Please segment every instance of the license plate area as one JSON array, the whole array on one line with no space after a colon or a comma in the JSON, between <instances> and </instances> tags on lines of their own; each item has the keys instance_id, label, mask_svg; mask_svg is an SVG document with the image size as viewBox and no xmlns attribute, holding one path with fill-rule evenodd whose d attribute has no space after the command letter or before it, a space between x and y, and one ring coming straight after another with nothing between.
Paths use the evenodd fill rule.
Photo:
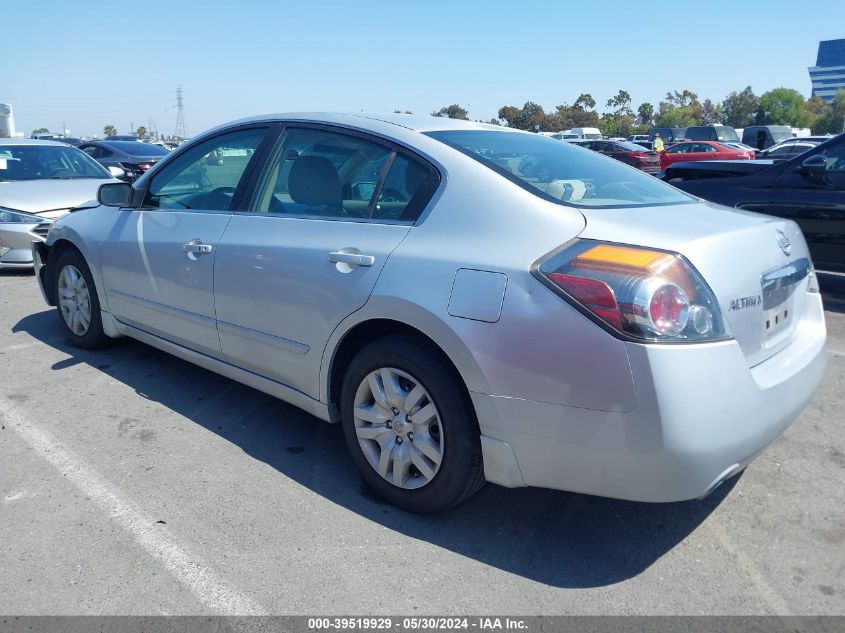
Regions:
<instances>
[{"instance_id":1,"label":"license plate area","mask_svg":"<svg viewBox=\"0 0 845 633\"><path fill-rule=\"evenodd\" d=\"M763 295L763 310L764 342L768 343L773 339L779 339L785 330L789 330L790 320L795 318L794 302L795 290L798 284L791 284L771 293Z\"/></svg>"},{"instance_id":2,"label":"license plate area","mask_svg":"<svg viewBox=\"0 0 845 633\"><path fill-rule=\"evenodd\" d=\"M803 305L803 292L795 292L803 287L810 267L808 259L800 259L776 270L764 274L761 279L763 307L762 314L763 340L763 348L769 348L778 344L791 334L795 327L801 309Z\"/></svg>"}]
</instances>

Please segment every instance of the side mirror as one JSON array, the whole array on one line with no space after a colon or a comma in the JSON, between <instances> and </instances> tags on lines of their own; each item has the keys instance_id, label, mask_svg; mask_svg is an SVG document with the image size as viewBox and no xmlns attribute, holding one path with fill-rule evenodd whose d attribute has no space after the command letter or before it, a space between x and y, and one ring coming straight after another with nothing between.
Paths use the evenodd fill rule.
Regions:
<instances>
[{"instance_id":1,"label":"side mirror","mask_svg":"<svg viewBox=\"0 0 845 633\"><path fill-rule=\"evenodd\" d=\"M827 160L825 154L814 154L804 160L801 164L800 170L804 176L816 179L823 179L827 171Z\"/></svg>"},{"instance_id":2,"label":"side mirror","mask_svg":"<svg viewBox=\"0 0 845 633\"><path fill-rule=\"evenodd\" d=\"M121 207L129 205L132 188L129 183L121 182L119 183L109 183L101 185L98 190L97 197L99 204L106 206Z\"/></svg>"},{"instance_id":3,"label":"side mirror","mask_svg":"<svg viewBox=\"0 0 845 633\"><path fill-rule=\"evenodd\" d=\"M109 166L107 169L112 176L119 179L125 178L126 174L125 170L115 166Z\"/></svg>"}]
</instances>

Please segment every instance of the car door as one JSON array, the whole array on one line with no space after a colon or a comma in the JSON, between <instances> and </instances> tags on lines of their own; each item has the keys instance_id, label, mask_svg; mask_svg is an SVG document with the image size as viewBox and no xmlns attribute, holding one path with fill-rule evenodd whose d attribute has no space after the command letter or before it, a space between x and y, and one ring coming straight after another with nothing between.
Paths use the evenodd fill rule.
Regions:
<instances>
[{"instance_id":1,"label":"car door","mask_svg":"<svg viewBox=\"0 0 845 633\"><path fill-rule=\"evenodd\" d=\"M784 168L773 184L768 205L765 212L796 221L804 233L815 265L821 269L845 272L845 139L838 143L815 149L783 164ZM820 176L813 176L802 168L802 162L817 153L826 157L826 172Z\"/></svg>"},{"instance_id":2,"label":"car door","mask_svg":"<svg viewBox=\"0 0 845 633\"><path fill-rule=\"evenodd\" d=\"M233 203L255 159L256 152L269 130L265 126L234 130L217 135L186 150L161 167L152 177L140 208L125 210L101 250L101 265L109 310L118 320L189 348L217 357L221 355L215 315L213 289L215 248L232 214ZM222 160L208 158L223 155Z\"/></svg>"},{"instance_id":3,"label":"car door","mask_svg":"<svg viewBox=\"0 0 845 633\"><path fill-rule=\"evenodd\" d=\"M214 285L219 332L223 355L231 363L284 384L315 398L319 396L319 368L329 336L342 320L365 304L389 255L404 238L440 180L437 171L427 163L379 140L332 127L289 127L277 143L262 175L256 182L252 203L234 215L218 245Z\"/></svg>"},{"instance_id":4,"label":"car door","mask_svg":"<svg viewBox=\"0 0 845 633\"><path fill-rule=\"evenodd\" d=\"M676 162L683 162L691 159L688 156L693 144L689 143L680 143L671 147L670 147L661 153L661 166L664 168L669 165Z\"/></svg>"}]
</instances>

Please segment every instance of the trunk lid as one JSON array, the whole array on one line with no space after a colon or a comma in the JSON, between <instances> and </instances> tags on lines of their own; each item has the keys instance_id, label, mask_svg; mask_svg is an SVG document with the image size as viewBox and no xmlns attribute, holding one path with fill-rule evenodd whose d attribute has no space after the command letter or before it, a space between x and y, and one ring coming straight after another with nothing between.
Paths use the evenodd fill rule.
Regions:
<instances>
[{"instance_id":1,"label":"trunk lid","mask_svg":"<svg viewBox=\"0 0 845 633\"><path fill-rule=\"evenodd\" d=\"M737 340L750 367L765 361L788 344L804 311L810 276L807 269L811 266L806 242L797 225L792 221L724 207L710 203L689 204L631 209L581 209L587 220L586 227L580 237L675 251L685 256L703 277L715 294L730 334Z\"/></svg>"}]
</instances>

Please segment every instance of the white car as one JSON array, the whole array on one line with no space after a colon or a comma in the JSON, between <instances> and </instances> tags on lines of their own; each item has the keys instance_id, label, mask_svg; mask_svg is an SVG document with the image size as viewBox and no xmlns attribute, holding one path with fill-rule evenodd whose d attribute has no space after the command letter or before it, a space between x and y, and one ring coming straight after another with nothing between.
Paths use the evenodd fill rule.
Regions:
<instances>
[{"instance_id":1,"label":"white car","mask_svg":"<svg viewBox=\"0 0 845 633\"><path fill-rule=\"evenodd\" d=\"M115 179L111 173L80 150L61 142L42 140L0 138L0 268L33 268L31 242L45 237L54 219L66 214L73 207L95 199L100 185Z\"/></svg>"}]
</instances>

